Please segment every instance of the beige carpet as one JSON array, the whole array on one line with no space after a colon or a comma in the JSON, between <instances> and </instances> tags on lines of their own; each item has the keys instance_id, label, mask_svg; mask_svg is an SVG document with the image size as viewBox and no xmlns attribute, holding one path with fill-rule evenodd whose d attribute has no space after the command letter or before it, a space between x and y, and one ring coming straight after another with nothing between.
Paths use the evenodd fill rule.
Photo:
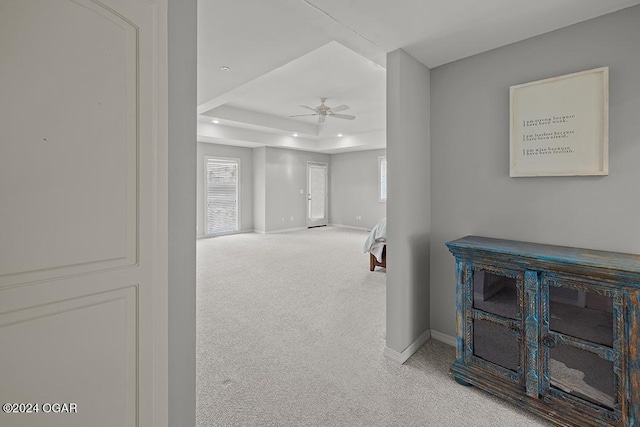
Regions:
<instances>
[{"instance_id":1,"label":"beige carpet","mask_svg":"<svg viewBox=\"0 0 640 427\"><path fill-rule=\"evenodd\" d=\"M328 227L281 234L243 234L198 240L197 329L197 426L547 426L542 420L475 389L459 386L447 373L454 357L454 348L432 339L402 366L383 357L385 342L385 274L383 270L369 271L368 256L360 251L368 233L360 231Z\"/></svg>"}]
</instances>

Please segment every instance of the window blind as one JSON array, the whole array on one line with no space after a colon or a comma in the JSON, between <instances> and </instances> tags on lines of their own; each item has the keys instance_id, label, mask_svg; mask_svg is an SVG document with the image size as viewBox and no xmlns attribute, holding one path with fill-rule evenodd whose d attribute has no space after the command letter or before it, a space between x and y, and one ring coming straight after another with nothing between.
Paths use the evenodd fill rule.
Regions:
<instances>
[{"instance_id":1,"label":"window blind","mask_svg":"<svg viewBox=\"0 0 640 427\"><path fill-rule=\"evenodd\" d=\"M387 201L387 160L386 156L380 156L379 159L379 201Z\"/></svg>"},{"instance_id":2,"label":"window blind","mask_svg":"<svg viewBox=\"0 0 640 427\"><path fill-rule=\"evenodd\" d=\"M234 160L225 160L209 158L206 164L206 234L214 234L238 231L238 162Z\"/></svg>"}]
</instances>

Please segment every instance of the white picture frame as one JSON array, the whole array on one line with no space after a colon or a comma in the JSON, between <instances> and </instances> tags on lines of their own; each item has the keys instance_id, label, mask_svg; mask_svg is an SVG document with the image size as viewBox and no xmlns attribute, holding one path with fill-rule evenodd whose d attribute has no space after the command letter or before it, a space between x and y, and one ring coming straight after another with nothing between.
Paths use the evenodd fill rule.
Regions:
<instances>
[{"instance_id":1,"label":"white picture frame","mask_svg":"<svg viewBox=\"0 0 640 427\"><path fill-rule=\"evenodd\" d=\"M510 87L510 177L603 175L608 175L608 66L522 84Z\"/></svg>"}]
</instances>

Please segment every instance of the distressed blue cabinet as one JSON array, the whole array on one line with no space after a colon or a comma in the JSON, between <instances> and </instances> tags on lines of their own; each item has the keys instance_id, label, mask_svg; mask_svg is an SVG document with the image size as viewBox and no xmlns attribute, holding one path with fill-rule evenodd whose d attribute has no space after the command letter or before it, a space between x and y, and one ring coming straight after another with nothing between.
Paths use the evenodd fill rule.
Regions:
<instances>
[{"instance_id":1,"label":"distressed blue cabinet","mask_svg":"<svg viewBox=\"0 0 640 427\"><path fill-rule=\"evenodd\" d=\"M469 236L446 243L456 260L457 321L457 354L451 372L459 383L478 387L530 410L559 425L570 426L640 426L640 355L638 351L640 338L640 256L634 255L496 239L476 236Z\"/></svg>"}]
</instances>

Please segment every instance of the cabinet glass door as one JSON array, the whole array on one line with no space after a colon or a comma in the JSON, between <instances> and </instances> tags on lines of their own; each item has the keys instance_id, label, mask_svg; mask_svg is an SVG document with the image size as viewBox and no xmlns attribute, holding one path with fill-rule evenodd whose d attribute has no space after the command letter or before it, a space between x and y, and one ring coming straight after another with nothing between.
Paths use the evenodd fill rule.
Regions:
<instances>
[{"instance_id":1,"label":"cabinet glass door","mask_svg":"<svg viewBox=\"0 0 640 427\"><path fill-rule=\"evenodd\" d=\"M618 388L619 390L621 366L616 366L620 359L621 344L618 333L621 329L616 320L621 318L621 298L615 291L593 285L592 287L569 280L559 280L545 279L543 283L543 293L548 297L543 304L544 317L542 343L544 350L544 358L546 386L550 394L564 399L563 395L569 395L587 403L592 407L610 410L620 409Z\"/></svg>"},{"instance_id":2,"label":"cabinet glass door","mask_svg":"<svg viewBox=\"0 0 640 427\"><path fill-rule=\"evenodd\" d=\"M473 274L470 299L472 303L471 317L473 349L472 353L476 363L497 371L513 379L519 380L522 375L522 275L516 272L483 269L476 267Z\"/></svg>"}]
</instances>

